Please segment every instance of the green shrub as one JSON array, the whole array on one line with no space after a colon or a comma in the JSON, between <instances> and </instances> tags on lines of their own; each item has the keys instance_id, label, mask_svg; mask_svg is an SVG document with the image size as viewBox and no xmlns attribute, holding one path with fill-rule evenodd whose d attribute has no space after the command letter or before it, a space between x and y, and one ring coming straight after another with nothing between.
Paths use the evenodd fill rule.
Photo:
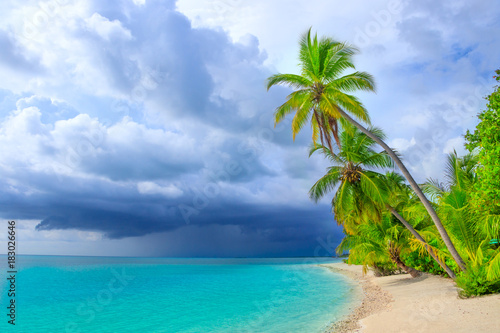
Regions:
<instances>
[{"instance_id":1,"label":"green shrub","mask_svg":"<svg viewBox=\"0 0 500 333\"><path fill-rule=\"evenodd\" d=\"M416 269L420 271L438 275L444 275L445 273L443 269L439 265L433 258L427 255L421 256L417 251L413 251L402 255L402 259L407 265Z\"/></svg>"},{"instance_id":2,"label":"green shrub","mask_svg":"<svg viewBox=\"0 0 500 333\"><path fill-rule=\"evenodd\" d=\"M456 282L459 288L461 288L460 293L459 291L460 296L465 297L477 296L482 295L496 293L500 293L500 280L489 281L486 277L487 273L485 266L476 266L468 268L467 273L460 275L462 276L457 277Z\"/></svg>"},{"instance_id":3,"label":"green shrub","mask_svg":"<svg viewBox=\"0 0 500 333\"><path fill-rule=\"evenodd\" d=\"M440 266L431 256L426 254L422 255L417 251L413 251L402 255L402 260L410 267L412 267L419 271L429 273L429 274L447 276L446 272ZM457 271L458 267L453 259L446 259L445 262L448 267L453 271Z\"/></svg>"}]
</instances>

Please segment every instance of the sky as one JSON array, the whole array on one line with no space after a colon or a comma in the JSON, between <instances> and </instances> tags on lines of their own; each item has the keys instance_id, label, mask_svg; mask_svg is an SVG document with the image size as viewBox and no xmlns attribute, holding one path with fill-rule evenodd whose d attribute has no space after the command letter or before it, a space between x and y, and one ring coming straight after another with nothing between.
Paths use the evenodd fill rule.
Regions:
<instances>
[{"instance_id":1,"label":"sky","mask_svg":"<svg viewBox=\"0 0 500 333\"><path fill-rule=\"evenodd\" d=\"M320 156L307 157L312 133L306 128L292 141L289 119L274 127L273 110L284 102L289 90L278 86L266 92L265 79L275 73L298 73L298 40L311 26L313 32L354 44L361 51L355 58L356 70L371 72L377 83L377 93L358 93L371 116L373 125L382 127L388 136L387 143L401 153L404 161L419 183L442 175L446 154L455 150L463 154L464 133L477 125L476 114L486 107L484 97L494 89L494 70L500 67L500 5L496 0L458 1L416 1L242 0L9 1L0 3L0 201L1 239L7 239L7 220L16 220L18 253L33 254L190 257L303 256L330 255L343 236L330 209L331 196L317 204L308 199L308 190L329 166Z\"/></svg>"}]
</instances>

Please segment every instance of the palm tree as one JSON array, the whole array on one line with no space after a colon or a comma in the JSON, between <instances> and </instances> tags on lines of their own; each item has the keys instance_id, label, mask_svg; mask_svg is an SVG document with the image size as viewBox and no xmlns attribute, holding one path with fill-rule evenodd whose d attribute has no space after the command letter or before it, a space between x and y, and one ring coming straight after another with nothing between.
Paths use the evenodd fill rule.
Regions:
<instances>
[{"instance_id":1,"label":"palm tree","mask_svg":"<svg viewBox=\"0 0 500 333\"><path fill-rule=\"evenodd\" d=\"M332 151L331 136L340 144L338 136L338 125L337 121L341 116L338 111L340 106L364 122L370 123L368 113L360 101L354 96L347 93L359 90L374 91L374 80L370 74L363 72L356 72L342 76L342 72L349 68L353 69L352 56L357 52L356 48L345 43L340 43L329 38L318 40L317 35L311 41L311 28L301 39L299 55L302 70L301 75L291 74L276 74L269 77L266 84L268 90L275 85L283 85L298 89L288 96L286 102L276 109L275 116L275 124L279 123L287 115L295 111L295 115L292 122L293 139L302 128L310 120L313 132L313 143L318 139Z\"/></svg>"},{"instance_id":2,"label":"palm tree","mask_svg":"<svg viewBox=\"0 0 500 333\"><path fill-rule=\"evenodd\" d=\"M318 139L332 151L331 136L339 143L338 134L338 119L343 118L352 124L382 147L395 162L430 215L446 246L459 267L465 272L465 264L453 244L447 232L431 204L395 152L382 140L355 120L349 114L368 124L370 123L368 113L360 101L355 96L348 94L357 90L374 91L375 87L374 80L370 74L363 72L356 72L341 76L346 69L356 69L351 59L358 49L345 43L341 43L329 38L318 39L317 34L311 40L311 29L301 37L299 55L301 71L301 75L291 74L278 74L270 76L267 81L267 90L276 85L284 85L297 90L288 95L287 101L275 110L275 124L279 123L288 114L295 112L292 124L293 138L310 119L313 135L313 143Z\"/></svg>"},{"instance_id":3,"label":"palm tree","mask_svg":"<svg viewBox=\"0 0 500 333\"><path fill-rule=\"evenodd\" d=\"M327 174L319 179L312 187L309 192L311 199L317 202L329 192L336 189L332 202L332 208L338 223L342 224L347 234L356 234L358 224L381 220L382 214L386 210L393 214L411 233L424 247L427 252L435 259L451 278L455 278L453 271L439 258L437 249L431 247L417 231L388 203L389 195L396 188L401 185L396 175L391 173L388 177L367 168L374 169L392 167L393 163L386 152L377 153L373 148L375 142L352 125L341 120L343 130L340 135L341 148L336 155L326 147L317 144L313 144L310 155L319 150L335 165L328 168ZM380 138L384 138L384 134L380 129L373 127L369 130Z\"/></svg>"}]
</instances>

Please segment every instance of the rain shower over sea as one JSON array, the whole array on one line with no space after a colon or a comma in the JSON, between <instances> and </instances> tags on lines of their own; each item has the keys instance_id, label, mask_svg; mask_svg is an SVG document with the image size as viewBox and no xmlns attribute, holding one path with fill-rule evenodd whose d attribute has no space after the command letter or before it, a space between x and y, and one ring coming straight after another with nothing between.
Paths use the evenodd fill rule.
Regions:
<instances>
[{"instance_id":1,"label":"rain shower over sea","mask_svg":"<svg viewBox=\"0 0 500 333\"><path fill-rule=\"evenodd\" d=\"M18 256L15 327L8 324L5 315L0 327L2 332L228 332L323 332L330 324L349 312L359 290L353 282L318 265L338 261L338 259L322 258L233 259L81 257L61 256ZM2 309L6 309L5 296L8 290L8 281L4 279L0 283L2 295Z\"/></svg>"}]
</instances>

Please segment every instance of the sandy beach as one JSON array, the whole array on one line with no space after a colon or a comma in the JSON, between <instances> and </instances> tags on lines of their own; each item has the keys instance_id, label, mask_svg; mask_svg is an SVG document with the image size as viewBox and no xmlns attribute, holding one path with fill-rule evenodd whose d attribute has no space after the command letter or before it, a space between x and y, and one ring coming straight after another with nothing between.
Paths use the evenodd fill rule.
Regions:
<instances>
[{"instance_id":1,"label":"sandy beach","mask_svg":"<svg viewBox=\"0 0 500 333\"><path fill-rule=\"evenodd\" d=\"M356 309L342 321L337 323L331 328L330 332L431 332L500 332L500 294L466 299L459 298L456 286L452 280L427 274L417 278L412 278L407 274L382 277L374 277L371 272L363 276L361 266L348 265L343 263L321 265L337 272L344 274L360 283L365 296L360 306Z\"/></svg>"}]
</instances>

